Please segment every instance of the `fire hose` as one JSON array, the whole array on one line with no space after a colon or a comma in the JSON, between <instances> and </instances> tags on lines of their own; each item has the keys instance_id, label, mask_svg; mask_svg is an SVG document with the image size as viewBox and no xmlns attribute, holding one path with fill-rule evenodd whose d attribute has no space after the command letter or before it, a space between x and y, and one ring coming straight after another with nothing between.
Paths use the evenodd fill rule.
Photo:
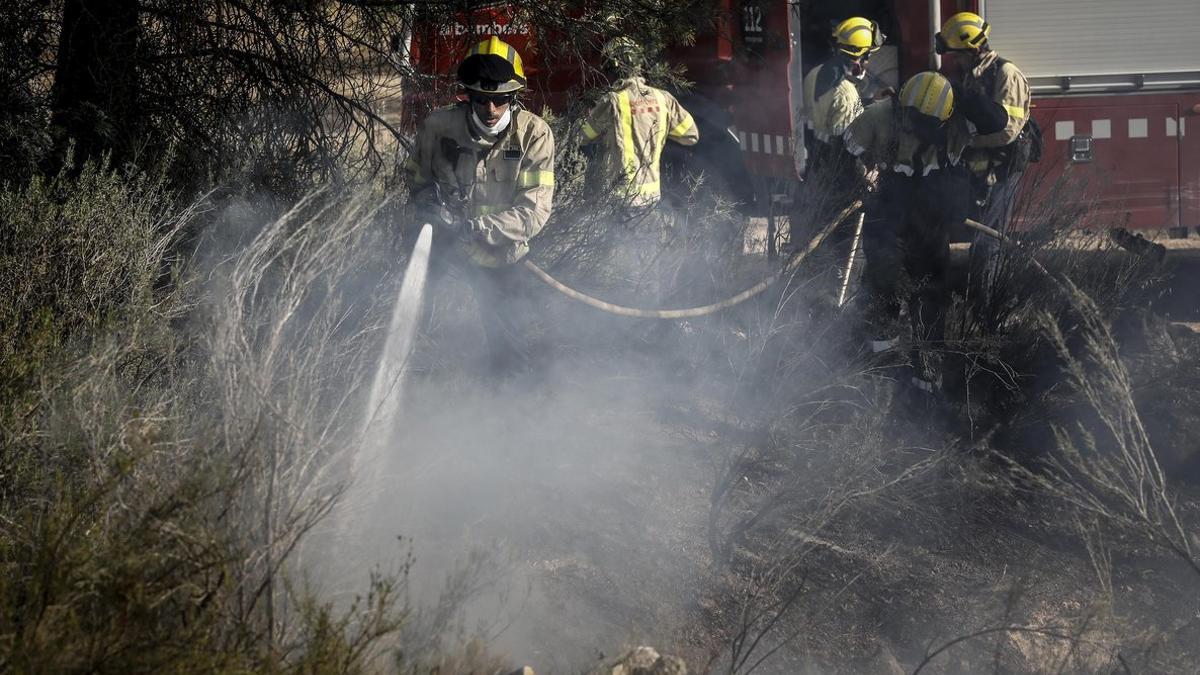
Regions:
<instances>
[{"instance_id":1,"label":"fire hose","mask_svg":"<svg viewBox=\"0 0 1200 675\"><path fill-rule=\"evenodd\" d=\"M712 314L739 304L759 294L797 268L801 262L819 246L838 225L862 206L861 201L856 201L848 206L810 240L807 246L793 255L780 270L741 292L717 302L702 306L678 309L662 309L656 310L628 307L601 300L574 289L559 281L531 261L525 260L522 264L542 281L569 298L611 314L637 318L674 319L693 318ZM1011 242L1010 238L992 228L971 219L965 219L964 225L1001 242ZM1031 259L1034 266L1046 275L1051 275L1038 261ZM848 268L845 282L848 283L850 270Z\"/></svg>"},{"instance_id":2,"label":"fire hose","mask_svg":"<svg viewBox=\"0 0 1200 675\"><path fill-rule=\"evenodd\" d=\"M996 230L971 219L967 219L963 223L968 227L973 229L1001 242L1008 243L1013 243L1012 239ZM1028 258L1031 263L1037 270L1053 280L1058 281L1037 259L1030 255Z\"/></svg>"},{"instance_id":3,"label":"fire hose","mask_svg":"<svg viewBox=\"0 0 1200 675\"><path fill-rule=\"evenodd\" d=\"M605 312L617 315L637 318L678 319L706 316L739 304L759 294L797 268L803 260L819 246L838 225L862 206L861 201L855 201L842 211L810 240L804 249L796 252L779 270L756 284L737 294L711 304L692 308L652 310L628 307L600 300L570 287L554 278L531 261L525 260L523 265L546 284L570 298Z\"/></svg>"}]
</instances>

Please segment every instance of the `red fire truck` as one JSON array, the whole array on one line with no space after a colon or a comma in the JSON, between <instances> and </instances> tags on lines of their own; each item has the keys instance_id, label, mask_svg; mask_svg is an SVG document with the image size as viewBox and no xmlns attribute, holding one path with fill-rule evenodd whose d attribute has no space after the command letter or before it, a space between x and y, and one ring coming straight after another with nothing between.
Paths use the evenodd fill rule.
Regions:
<instances>
[{"instance_id":1,"label":"red fire truck","mask_svg":"<svg viewBox=\"0 0 1200 675\"><path fill-rule=\"evenodd\" d=\"M884 48L871 59L872 78L878 86L896 86L918 71L942 67L932 48L934 34L944 19L961 10L979 12L992 24L992 47L1020 67L1032 83L1035 115L1045 134L1045 150L1036 172L1045 179L1064 174L1089 178L1101 211L1123 217L1127 228L1168 230L1177 236L1200 222L1200 0L772 0L714 0L720 17L713 29L689 46L669 49L667 58L684 66L695 87L681 98L699 122L702 142L685 163L719 174L722 185L760 214L799 177L805 158L803 132L805 119L800 86L804 73L828 57L830 27L847 16L860 15L878 20L887 38ZM414 32L410 51L418 69L433 76L450 74L467 44L481 35L498 34L526 54L525 67L530 77L534 110L543 105L562 110L570 92L588 84L584 70L539 63L530 27L509 24L503 3L487 3L461 25L435 32ZM743 161L727 161L732 147Z\"/></svg>"}]
</instances>

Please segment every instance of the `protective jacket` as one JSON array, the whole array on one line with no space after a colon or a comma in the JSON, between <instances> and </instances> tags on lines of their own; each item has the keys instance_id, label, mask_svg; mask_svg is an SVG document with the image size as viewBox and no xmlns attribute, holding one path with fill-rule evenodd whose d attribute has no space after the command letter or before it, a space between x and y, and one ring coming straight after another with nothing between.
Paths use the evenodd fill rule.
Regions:
<instances>
[{"instance_id":1,"label":"protective jacket","mask_svg":"<svg viewBox=\"0 0 1200 675\"><path fill-rule=\"evenodd\" d=\"M811 70L804 81L805 108L809 111L809 124L817 140L826 143L839 140L845 130L864 110L860 91L849 71L850 65L849 59L840 55L836 55L827 62Z\"/></svg>"},{"instance_id":2,"label":"protective jacket","mask_svg":"<svg viewBox=\"0 0 1200 675\"><path fill-rule=\"evenodd\" d=\"M1006 165L1029 118L1031 97L1028 81L1016 65L1002 58L993 50L984 53L980 61L963 79L962 87L964 95L959 97L966 105L969 101L973 110L968 114L979 128L979 134L972 139L966 158L968 166L974 174L981 175Z\"/></svg>"},{"instance_id":3,"label":"protective jacket","mask_svg":"<svg viewBox=\"0 0 1200 675\"><path fill-rule=\"evenodd\" d=\"M604 143L601 160L606 175L615 177L628 191L631 204L640 206L656 204L661 196L660 159L667 139L688 147L699 141L699 131L691 115L670 93L648 85L643 78L635 76L622 80L595 105L581 125L586 143Z\"/></svg>"},{"instance_id":4,"label":"protective jacket","mask_svg":"<svg viewBox=\"0 0 1200 675\"><path fill-rule=\"evenodd\" d=\"M862 161L866 167L895 172L908 176L925 176L935 170L958 165L964 151L973 139L965 119L957 115L951 116L946 125L944 143L925 143L912 128L894 98L872 104L848 126L843 136L847 151Z\"/></svg>"},{"instance_id":5,"label":"protective jacket","mask_svg":"<svg viewBox=\"0 0 1200 675\"><path fill-rule=\"evenodd\" d=\"M528 252L530 240L540 232L550 215L554 188L554 139L549 125L538 116L514 105L510 123L494 141L478 134L467 120L472 111L466 102L433 111L423 122L418 132L414 151L406 163L415 199L437 184L444 200L453 206L461 206L469 219L467 239L457 244L470 260L481 266L493 268L515 263Z\"/></svg>"}]
</instances>

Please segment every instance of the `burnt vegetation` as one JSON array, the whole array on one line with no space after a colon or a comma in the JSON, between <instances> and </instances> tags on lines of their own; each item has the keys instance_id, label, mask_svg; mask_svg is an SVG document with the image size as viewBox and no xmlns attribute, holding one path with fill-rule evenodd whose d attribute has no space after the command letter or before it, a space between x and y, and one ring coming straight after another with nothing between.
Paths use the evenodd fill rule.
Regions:
<instances>
[{"instance_id":1,"label":"burnt vegetation","mask_svg":"<svg viewBox=\"0 0 1200 675\"><path fill-rule=\"evenodd\" d=\"M396 175L410 137L397 98L417 91L417 109L448 84L414 72L402 36L449 26L475 3L267 0L9 0L0 9L7 37L0 45L0 567L0 670L7 672L496 672L509 664L462 613L500 563L477 555L460 562L433 601L422 604L411 589L409 544L379 535L391 562L365 569L333 599L312 583L305 556L335 540L324 528L345 490L346 448L359 444L363 384L373 372L404 255L396 224L405 195ZM680 324L604 318L542 289L528 335L554 363L604 368L657 382L651 413L662 436L688 443L677 474L703 476L677 492L699 496L693 511L675 515L678 552L703 572L686 596L639 587L606 589L612 604L676 604L672 633L656 632L701 672L1191 672L1199 655L1200 540L1198 530L1200 339L1153 311L1171 269L1126 252L1097 234L1110 226L1081 199L1020 204L1030 228L1005 250L998 293L985 305L958 279L941 354L945 395L935 404L898 394L896 366L857 349L858 305L836 305L848 241L836 240L771 290L726 312ZM617 302L685 307L733 294L775 268L744 249L755 228L698 175L679 183L670 227L648 234L612 224L619 206L589 173L569 111L548 116L558 139L556 214L534 248L535 261L573 286ZM590 64L604 37L619 29L654 47L677 43L719 24L709 3L603 0L575 13L571 2L511 3L515 20L568 40L548 40L541 60ZM419 369L457 373L459 350L471 347L452 303L417 347ZM614 525L584 523L589 538L618 546ZM558 546L530 536L522 555L539 562ZM1055 194L1083 196L1100 187L1060 181ZM793 214L793 240L823 225ZM660 67L651 79L682 84L687 75ZM604 479L637 492L641 478L617 474Z\"/></svg>"}]
</instances>

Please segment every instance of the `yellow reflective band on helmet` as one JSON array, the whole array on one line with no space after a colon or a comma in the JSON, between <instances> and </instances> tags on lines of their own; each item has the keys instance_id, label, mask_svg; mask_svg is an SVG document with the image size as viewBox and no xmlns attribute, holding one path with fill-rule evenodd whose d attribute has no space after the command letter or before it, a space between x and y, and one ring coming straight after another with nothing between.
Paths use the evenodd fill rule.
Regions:
<instances>
[{"instance_id":1,"label":"yellow reflective band on helmet","mask_svg":"<svg viewBox=\"0 0 1200 675\"><path fill-rule=\"evenodd\" d=\"M901 89L900 98L901 105L913 108L921 113L944 121L949 118L952 112L954 103L952 86L944 76L932 71L928 71L916 74L907 81Z\"/></svg>"},{"instance_id":2,"label":"yellow reflective band on helmet","mask_svg":"<svg viewBox=\"0 0 1200 675\"><path fill-rule=\"evenodd\" d=\"M515 75L523 84L526 79L520 55L513 46L501 40L495 36L491 36L486 40L477 44L468 52L468 56L479 55L493 55L501 57L512 65Z\"/></svg>"},{"instance_id":3,"label":"yellow reflective band on helmet","mask_svg":"<svg viewBox=\"0 0 1200 675\"><path fill-rule=\"evenodd\" d=\"M883 36L875 22L862 17L852 17L842 22L834 29L833 36L840 50L849 55L858 57L870 52L876 51L882 46Z\"/></svg>"},{"instance_id":4,"label":"yellow reflective band on helmet","mask_svg":"<svg viewBox=\"0 0 1200 675\"><path fill-rule=\"evenodd\" d=\"M638 165L634 143L633 123L630 99L627 91L620 91L618 95L618 103L619 121L621 132L623 164L628 184L635 184Z\"/></svg>"},{"instance_id":5,"label":"yellow reflective band on helmet","mask_svg":"<svg viewBox=\"0 0 1200 675\"><path fill-rule=\"evenodd\" d=\"M497 36L491 36L490 38L476 45L469 53L469 55L494 55L499 56L512 63L516 54L515 49L510 45L502 41Z\"/></svg>"},{"instance_id":6,"label":"yellow reflective band on helmet","mask_svg":"<svg viewBox=\"0 0 1200 675\"><path fill-rule=\"evenodd\" d=\"M990 25L979 15L969 12L961 12L949 18L945 23L941 32L948 46L953 49L966 49L979 47L988 36L990 32Z\"/></svg>"},{"instance_id":7,"label":"yellow reflective band on helmet","mask_svg":"<svg viewBox=\"0 0 1200 675\"><path fill-rule=\"evenodd\" d=\"M582 129L583 133L588 140L594 140L600 136L600 132L595 129L590 123L584 122Z\"/></svg>"},{"instance_id":8,"label":"yellow reflective band on helmet","mask_svg":"<svg viewBox=\"0 0 1200 675\"><path fill-rule=\"evenodd\" d=\"M683 136L687 131L691 129L694 123L693 119L690 114L686 114L685 119L679 124L671 130L670 135L674 137Z\"/></svg>"},{"instance_id":9,"label":"yellow reflective band on helmet","mask_svg":"<svg viewBox=\"0 0 1200 675\"><path fill-rule=\"evenodd\" d=\"M1006 105L1002 105L1010 117L1018 119L1025 119L1025 112L1023 107L1017 106Z\"/></svg>"},{"instance_id":10,"label":"yellow reflective band on helmet","mask_svg":"<svg viewBox=\"0 0 1200 675\"><path fill-rule=\"evenodd\" d=\"M530 170L528 171L521 171L518 175L518 186L521 188L527 188L541 186L554 186L554 175L552 171L538 170Z\"/></svg>"},{"instance_id":11,"label":"yellow reflective band on helmet","mask_svg":"<svg viewBox=\"0 0 1200 675\"><path fill-rule=\"evenodd\" d=\"M844 31L839 34L839 40L842 44L859 47L860 46L868 46L870 38L869 33L871 29L869 25L857 25ZM860 32L867 32L868 36L855 36ZM863 37L868 39L863 41ZM857 43L865 43L863 44L855 44Z\"/></svg>"}]
</instances>

